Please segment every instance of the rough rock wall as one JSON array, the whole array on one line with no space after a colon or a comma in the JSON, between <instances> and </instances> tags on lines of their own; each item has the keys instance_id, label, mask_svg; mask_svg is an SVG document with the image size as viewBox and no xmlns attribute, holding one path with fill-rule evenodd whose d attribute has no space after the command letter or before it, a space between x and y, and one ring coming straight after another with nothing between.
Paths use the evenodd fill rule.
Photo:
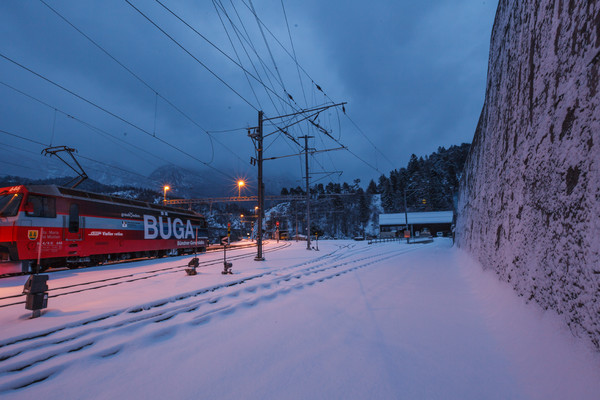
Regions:
<instances>
[{"instance_id":1,"label":"rough rock wall","mask_svg":"<svg viewBox=\"0 0 600 400\"><path fill-rule=\"evenodd\" d=\"M519 294L547 309L553 309L563 316L575 335L588 338L600 350L600 98L599 94L600 42L600 0L500 0L491 39L486 98L464 173L459 195L457 229L457 243L476 257L487 268L494 269L502 280L509 282Z\"/></svg>"}]
</instances>

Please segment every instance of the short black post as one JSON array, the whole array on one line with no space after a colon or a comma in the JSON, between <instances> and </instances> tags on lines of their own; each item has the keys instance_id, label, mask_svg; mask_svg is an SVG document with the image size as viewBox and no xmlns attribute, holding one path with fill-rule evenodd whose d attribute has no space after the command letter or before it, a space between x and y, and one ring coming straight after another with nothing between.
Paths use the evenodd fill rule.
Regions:
<instances>
[{"instance_id":1,"label":"short black post","mask_svg":"<svg viewBox=\"0 0 600 400\"><path fill-rule=\"evenodd\" d=\"M41 316L41 309L47 308L48 292L48 287L47 285L48 275L30 275L24 286L23 294L26 294L26 299L25 308L28 310L32 310L32 319Z\"/></svg>"},{"instance_id":2,"label":"short black post","mask_svg":"<svg viewBox=\"0 0 600 400\"><path fill-rule=\"evenodd\" d=\"M224 260L223 262L224 268L222 272L223 275L228 274L233 274L232 270L231 272L232 264L231 262L227 262L226 257L226 249L228 245L229 244L225 244L224 247Z\"/></svg>"},{"instance_id":3,"label":"short black post","mask_svg":"<svg viewBox=\"0 0 600 400\"><path fill-rule=\"evenodd\" d=\"M199 266L199 261L198 257L193 257L188 264L188 266L185 270L187 274L188 275L192 276L197 274L196 268Z\"/></svg>"}]
</instances>

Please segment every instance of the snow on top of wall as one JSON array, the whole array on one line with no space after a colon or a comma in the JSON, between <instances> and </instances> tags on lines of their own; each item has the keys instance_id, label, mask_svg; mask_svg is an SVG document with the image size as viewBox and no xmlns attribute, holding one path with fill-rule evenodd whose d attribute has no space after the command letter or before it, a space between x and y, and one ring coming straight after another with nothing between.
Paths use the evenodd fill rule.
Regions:
<instances>
[{"instance_id":1,"label":"snow on top of wall","mask_svg":"<svg viewBox=\"0 0 600 400\"><path fill-rule=\"evenodd\" d=\"M404 213L382 214L379 215L379 225L404 225L406 220L406 216L408 217L408 224L431 224L452 223L453 219L453 211L434 211L430 212L411 212L406 214Z\"/></svg>"}]
</instances>

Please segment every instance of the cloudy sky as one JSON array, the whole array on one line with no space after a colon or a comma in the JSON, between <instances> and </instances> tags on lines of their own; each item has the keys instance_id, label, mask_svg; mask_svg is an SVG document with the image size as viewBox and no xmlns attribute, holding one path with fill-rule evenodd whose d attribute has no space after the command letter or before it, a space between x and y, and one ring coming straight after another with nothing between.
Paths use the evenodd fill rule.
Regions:
<instances>
[{"instance_id":1,"label":"cloudy sky","mask_svg":"<svg viewBox=\"0 0 600 400\"><path fill-rule=\"evenodd\" d=\"M212 1L138 0L5 0L0 5L0 173L30 176L47 173L58 161L39 155L44 147L64 145L76 148L88 175L93 178L109 167L138 182L159 166L172 165L227 181L240 176L255 179L257 169L249 163L256 151L246 129L256 127L260 109L268 119L302 110L345 102L344 109L335 106L321 112L265 121L265 158L291 156L265 162L266 176L285 176L300 185L304 161L299 155L305 140L297 137L309 135L309 149L320 151L347 146L347 150L314 153L310 158L311 179L316 182L361 180L365 184L392 169L405 166L412 152L423 157L440 147L470 142L483 104L490 36L497 2L489 0L376 0L366 1L342 0L216 0ZM309 116L321 129L302 119Z\"/></svg>"}]
</instances>

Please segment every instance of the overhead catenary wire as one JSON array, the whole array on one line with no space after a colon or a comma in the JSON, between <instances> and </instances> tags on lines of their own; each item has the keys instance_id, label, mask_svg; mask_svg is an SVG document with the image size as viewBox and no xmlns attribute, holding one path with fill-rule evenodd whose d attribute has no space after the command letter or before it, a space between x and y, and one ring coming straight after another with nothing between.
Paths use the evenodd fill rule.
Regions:
<instances>
[{"instance_id":1,"label":"overhead catenary wire","mask_svg":"<svg viewBox=\"0 0 600 400\"><path fill-rule=\"evenodd\" d=\"M16 92L49 108L60 114L81 124L87 128L97 133L105 135L110 137L129 147L131 147L150 156L154 159L159 159L171 165L175 165L173 163L163 158L159 155L149 152L134 144L128 142L98 127L60 109L38 98L0 80L0 85L7 87ZM52 139L48 145L52 147ZM138 156L138 153L130 152L135 155Z\"/></svg>"},{"instance_id":2,"label":"overhead catenary wire","mask_svg":"<svg viewBox=\"0 0 600 400\"><path fill-rule=\"evenodd\" d=\"M137 74L115 57L103 47L65 17L54 8L47 4L44 0L39 0L60 18L115 62L141 83L154 93L156 97L155 102L155 124L156 122L156 113L157 101L159 97L175 110L183 116L202 131L207 134L211 145L211 159L208 163L212 163L214 159L214 149L213 140L223 147L241 161L243 161L240 156L236 153L228 146L210 135L210 133L195 120L186 113L179 107L160 93Z\"/></svg>"},{"instance_id":3,"label":"overhead catenary wire","mask_svg":"<svg viewBox=\"0 0 600 400\"><path fill-rule=\"evenodd\" d=\"M290 35L290 42L292 46L293 58L294 62L296 65L296 69L298 73L300 80L302 79L300 72L301 67L298 62L294 47L293 48L293 43L290 30L289 23L287 20L287 15L285 12L285 8L282 0L281 5L285 16L288 32L289 37ZM155 122L154 127L151 132L152 136L156 136L156 116L157 110L158 96L167 102L169 102L169 101L163 98L158 92L154 91L152 92L156 95L155 102L155 113L154 118L155 116ZM273 57L273 53L269 54L271 55L272 60L275 67L275 72L279 75L279 79L275 79L274 81L278 84L280 80L282 86L283 86L284 91L287 94L284 83L276 63ZM259 77L257 73L255 80L267 90L267 92L274 95L277 91L275 89L270 87L270 91L265 87L267 87L260 76ZM262 22L258 22L258 18L257 15L256 10L253 10L253 14L256 16L258 25L261 30L263 36L263 40L267 40L261 27ZM238 56L236 51L237 60L238 58L238 63L245 72L243 73L249 72L242 66L242 62L240 60L240 56ZM210 164L211 161L212 163L212 158L214 158L214 148L213 151L213 157L212 157L210 162L206 163L206 161L199 160L195 159L198 161L206 165L206 164ZM208 131L204 131L207 133L212 145L213 136L209 133L212 133ZM293 109L297 108L291 103L286 101L286 105ZM282 137L282 132L278 130L273 133L278 133L277 137ZM276 96L278 97L279 101L285 100L285 96L283 99L281 95ZM126 2L135 9L138 10L132 4L132 2L128 1ZM337 143L341 145L339 136L337 139ZM301 81L301 87L304 93L304 86ZM158 24L154 24L158 29L162 31L163 30L156 25ZM293 134L294 130L292 130L287 134ZM350 154L355 155L352 151L348 150ZM43 0L39 0L44 4L47 6L47 5ZM162 5L164 4L159 1L157 1L158 4ZM356 157L363 162L365 161L360 158L361 157ZM314 83L314 79L313 81L307 73L312 83ZM258 96L255 95L257 102L258 104ZM277 125L273 123L271 123L275 128ZM247 75L246 79L249 80L249 75ZM251 7L254 8L251 2L250 3ZM373 168L370 164L366 163L368 165L372 168ZM147 19L148 19L145 15L141 14ZM320 87L319 88L319 90L322 91ZM270 31L268 32L272 35ZM317 86L318 88L318 85L314 84ZM293 137L293 135L289 136ZM234 61L233 59L230 60ZM199 63L199 60L195 60L198 61ZM225 83L224 81L221 82ZM292 102L295 103L295 101ZM138 127L135 128L138 129ZM184 154L186 154L185 151ZM270 53L270 48L269 51ZM306 97L305 100L306 102Z\"/></svg>"},{"instance_id":4,"label":"overhead catenary wire","mask_svg":"<svg viewBox=\"0 0 600 400\"><path fill-rule=\"evenodd\" d=\"M30 167L15 163L3 160L0 160L0 163L26 169L31 170L35 170L35 169Z\"/></svg>"},{"instance_id":5,"label":"overhead catenary wire","mask_svg":"<svg viewBox=\"0 0 600 400\"><path fill-rule=\"evenodd\" d=\"M290 53L284 45L283 45L258 16L250 5L244 0L241 1L256 18L290 58L295 62L297 66L311 81L318 91L322 92L324 96L332 102L334 102L323 90L321 86L317 84L307 71L302 67L295 56ZM380 155L393 167L396 165L378 148L350 116L344 112L344 114L352 124L358 131ZM378 168L374 167L371 164L367 163L366 164L378 172L382 173ZM352 151L348 150L352 155L356 155ZM365 161L361 158L357 158L364 163Z\"/></svg>"},{"instance_id":6,"label":"overhead catenary wire","mask_svg":"<svg viewBox=\"0 0 600 400\"><path fill-rule=\"evenodd\" d=\"M243 49L257 76L260 78L260 72L259 72L247 51L244 43L245 41L254 54L263 70L266 78L271 86L274 86L271 78L272 76L282 89L286 92L284 86L282 78L278 80L276 74L272 72L267 63L263 60L254 44L241 16L232 0L229 1L243 30L244 35L236 26L232 19L228 15L227 11L221 0L212 0L218 2L221 6L220 8L222 12L228 19ZM282 102L283 98L278 97L282 107L280 111L273 98L265 85L265 92L277 113L279 114L283 112L286 102ZM274 93L275 89L271 88ZM289 94L285 94L289 97ZM260 80L264 83L262 79Z\"/></svg>"},{"instance_id":7,"label":"overhead catenary wire","mask_svg":"<svg viewBox=\"0 0 600 400\"><path fill-rule=\"evenodd\" d=\"M0 52L0 57L27 71L49 83L57 87L96 108L114 117L115 118L157 140L169 147L201 163L229 179L236 179L232 176L196 157L161 138L152 134L148 131L133 123L84 97L67 88L36 72L20 63L1 53Z\"/></svg>"},{"instance_id":8,"label":"overhead catenary wire","mask_svg":"<svg viewBox=\"0 0 600 400\"><path fill-rule=\"evenodd\" d=\"M288 93L286 89L278 67L274 57L273 56L272 52L265 35L260 22L256 18L258 27L270 57L274 68L280 83L284 91L290 98L293 102L293 100ZM254 6L251 0L249 0L250 5L252 9L254 15L256 16L256 12L254 10Z\"/></svg>"},{"instance_id":9,"label":"overhead catenary wire","mask_svg":"<svg viewBox=\"0 0 600 400\"><path fill-rule=\"evenodd\" d=\"M34 152L30 150L19 148L21 147L14 146L7 143L3 143L2 146L6 148L10 148L18 151L35 155L37 159L42 156L39 152ZM37 160L27 155L19 155L17 160L22 162L24 161L29 162L29 167L23 166L28 169L35 170L37 169L31 167L32 165L36 165L38 164ZM17 165L16 163L12 163L5 160L6 164L11 164L17 166L22 166L22 164Z\"/></svg>"},{"instance_id":10,"label":"overhead catenary wire","mask_svg":"<svg viewBox=\"0 0 600 400\"><path fill-rule=\"evenodd\" d=\"M262 81L253 75L245 68L222 50L193 27L159 0L154 0L172 15L180 21L204 40L216 49L222 54L246 73L262 84L266 88L270 90L282 101L289 105L292 109L296 109L294 106L283 99L271 89L265 85ZM203 63L170 35L156 24L153 20L132 4L129 0L125 0L127 3L176 44L189 55L193 58L231 90L244 100L245 102L258 111L256 107L252 106L251 103L228 84ZM252 5L246 7L248 7L256 18L260 28L264 25L257 15ZM353 152L349 150L348 151L353 155L367 165L380 172L377 168L368 163ZM342 147L346 147L337 140L329 135L333 139ZM323 91L319 86L315 84L319 90ZM268 121L269 119L265 117L264 121ZM287 92L283 86L283 88L287 95ZM282 78L281 80L282 86L283 84ZM274 35L269 31L273 37Z\"/></svg>"},{"instance_id":11,"label":"overhead catenary wire","mask_svg":"<svg viewBox=\"0 0 600 400\"><path fill-rule=\"evenodd\" d=\"M112 169L116 169L120 170L129 174L135 175L149 181L162 185L162 183L151 179L143 175L112 164L108 164L90 157L84 155L78 154L78 157L83 159L103 165ZM41 142L37 141L15 133L0 129L0 133L20 139L46 148L48 144ZM34 155L36 153L24 149L20 149L23 151L30 152Z\"/></svg>"},{"instance_id":12,"label":"overhead catenary wire","mask_svg":"<svg viewBox=\"0 0 600 400\"><path fill-rule=\"evenodd\" d=\"M291 47L294 61L295 62L299 80L300 82L300 86L302 90L305 106L306 107L308 106L305 89L300 72L299 64L297 60L297 57L290 29L286 11L283 0L281 0L281 4L285 22L287 29Z\"/></svg>"},{"instance_id":13,"label":"overhead catenary wire","mask_svg":"<svg viewBox=\"0 0 600 400\"><path fill-rule=\"evenodd\" d=\"M256 57L265 74L267 79L271 85L273 85L269 76L269 72L274 76L266 64L261 58L248 33L241 17L238 12L232 0L229 1L244 32L242 33L236 26L227 11L221 0L213 0L213 4L221 21L221 12L229 22L239 42L242 49L254 71L255 74L275 110L279 110L271 93L274 92L274 87L267 91L267 87L262 78L244 43L245 41ZM247 73L245 73L250 86L255 94L252 84ZM237 54L233 41L230 40L232 47ZM226 34L230 37L226 27L224 26ZM240 64L243 64L239 58ZM259 100L256 101L260 104ZM261 109L263 108L261 104Z\"/></svg>"},{"instance_id":14,"label":"overhead catenary wire","mask_svg":"<svg viewBox=\"0 0 600 400\"><path fill-rule=\"evenodd\" d=\"M242 65L236 61L229 55L211 41L181 17L159 0L154 1L160 5L168 12L206 42L229 60L262 85L281 101L297 111L299 111L284 98L277 93L270 87L266 85L249 71ZM131 4L130 0L124 0L129 4L165 35L199 63L220 81L224 84L250 106L257 111L259 111L257 107L253 105L244 97L230 85L209 68L182 45L177 41L149 17L140 10Z\"/></svg>"},{"instance_id":15,"label":"overhead catenary wire","mask_svg":"<svg viewBox=\"0 0 600 400\"><path fill-rule=\"evenodd\" d=\"M259 109L235 89L197 57L172 36L162 28L151 18L128 0L124 0L129 5L144 18L154 26L164 35L168 38L204 68L212 75L228 88L253 109L259 112ZM176 14L172 14L181 21L193 30L193 28L183 21ZM237 63L231 57L227 56L232 62ZM213 46L219 51L224 54L217 46ZM203 36L198 32L196 31L198 35ZM165 7L168 11L172 13L169 9ZM161 5L163 4L157 1ZM208 41L209 43L213 42Z\"/></svg>"},{"instance_id":16,"label":"overhead catenary wire","mask_svg":"<svg viewBox=\"0 0 600 400\"><path fill-rule=\"evenodd\" d=\"M237 66L243 70L246 75L251 77L261 84L268 92L272 93L283 103L287 105L293 110L298 111L296 107L280 96L270 87L264 84L264 82L259 78L250 73L241 63L237 62L230 56L212 42L172 10L166 6L159 0L154 0L172 15L206 42L217 50ZM291 95L286 90L280 75L278 74L282 88L287 96L296 104ZM184 48L180 44L175 42L190 55L192 54ZM160 29L154 22L149 19L156 27ZM175 40L171 36L167 35L171 40ZM275 61L273 60L274 66L277 68ZM224 7L221 5L223 12L225 12ZM264 39L266 43L266 38L263 33ZM260 22L258 27L261 27ZM268 48L268 43L265 44ZM160 30L165 33L163 29ZM277 108L273 102L274 107ZM268 119L264 120L268 122Z\"/></svg>"},{"instance_id":17,"label":"overhead catenary wire","mask_svg":"<svg viewBox=\"0 0 600 400\"><path fill-rule=\"evenodd\" d=\"M222 25L228 39L234 52L239 63L241 64L241 58L238 53L238 52L233 43L233 41L221 16L221 13L219 12L219 8L214 0L212 2L218 17ZM263 108L256 92L253 86L247 73L244 70L244 75L258 105L261 109Z\"/></svg>"}]
</instances>

